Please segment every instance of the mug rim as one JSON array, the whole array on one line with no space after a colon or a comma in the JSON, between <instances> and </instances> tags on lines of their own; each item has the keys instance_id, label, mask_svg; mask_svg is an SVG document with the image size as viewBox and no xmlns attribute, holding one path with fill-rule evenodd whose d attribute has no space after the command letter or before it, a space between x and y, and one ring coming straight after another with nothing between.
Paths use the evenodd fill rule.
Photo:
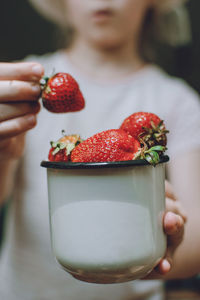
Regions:
<instances>
[{"instance_id":1,"label":"mug rim","mask_svg":"<svg viewBox=\"0 0 200 300\"><path fill-rule=\"evenodd\" d=\"M108 168L112 168L129 167L150 165L146 160L142 159L138 160L119 161L107 162L91 162L87 163L79 162L55 162L47 161L43 160L40 165L42 167L49 169L93 169ZM165 155L160 158L159 164L168 162L169 160L169 156Z\"/></svg>"}]
</instances>

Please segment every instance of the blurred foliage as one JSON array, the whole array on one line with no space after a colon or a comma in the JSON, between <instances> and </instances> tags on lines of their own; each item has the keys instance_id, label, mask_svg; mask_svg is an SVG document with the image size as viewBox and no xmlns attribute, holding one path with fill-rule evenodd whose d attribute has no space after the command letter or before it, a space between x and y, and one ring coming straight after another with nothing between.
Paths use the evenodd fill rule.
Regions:
<instances>
[{"instance_id":1,"label":"blurred foliage","mask_svg":"<svg viewBox=\"0 0 200 300\"><path fill-rule=\"evenodd\" d=\"M45 20L32 8L27 0L1 0L0 21L0 35L1 39L0 50L0 61L7 61L23 59L27 54L41 54L55 50L64 45L64 38L53 24ZM200 76L200 61L199 57L200 47L200 41L199 37L200 29L200 20L199 16L200 8L200 1L190 0L188 8L191 18L193 36L193 40L192 44L187 46L176 49L165 45L159 45L159 54L158 63L170 74L183 78L196 89L200 92L199 78Z\"/></svg>"}]
</instances>

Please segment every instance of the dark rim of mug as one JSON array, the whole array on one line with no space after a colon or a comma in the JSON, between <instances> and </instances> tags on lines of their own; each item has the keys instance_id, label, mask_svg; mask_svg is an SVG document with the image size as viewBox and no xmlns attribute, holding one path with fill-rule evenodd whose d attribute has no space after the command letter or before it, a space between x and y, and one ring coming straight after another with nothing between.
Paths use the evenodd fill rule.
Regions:
<instances>
[{"instance_id":1,"label":"dark rim of mug","mask_svg":"<svg viewBox=\"0 0 200 300\"><path fill-rule=\"evenodd\" d=\"M150 165L146 160L130 160L128 161L106 162L85 163L81 163L77 162L78 163L70 162L56 162L46 161L42 161L40 165L43 167L53 169L90 169L109 168L129 167L137 166ZM159 164L161 163L165 163L169 161L169 157L167 155L160 157L160 161Z\"/></svg>"}]
</instances>

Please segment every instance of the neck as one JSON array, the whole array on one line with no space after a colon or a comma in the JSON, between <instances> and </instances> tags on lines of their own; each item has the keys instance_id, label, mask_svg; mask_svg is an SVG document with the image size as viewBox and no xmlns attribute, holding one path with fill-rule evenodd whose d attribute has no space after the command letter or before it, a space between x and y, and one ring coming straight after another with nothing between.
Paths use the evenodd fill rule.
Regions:
<instances>
[{"instance_id":1,"label":"neck","mask_svg":"<svg viewBox=\"0 0 200 300\"><path fill-rule=\"evenodd\" d=\"M140 57L138 53L137 49L132 42L124 43L115 47L109 48L98 47L80 38L76 38L70 48L67 49L68 56L72 63L82 71L92 77L96 79L107 79L109 80L123 78L132 74L140 69L144 66L144 61Z\"/></svg>"}]
</instances>

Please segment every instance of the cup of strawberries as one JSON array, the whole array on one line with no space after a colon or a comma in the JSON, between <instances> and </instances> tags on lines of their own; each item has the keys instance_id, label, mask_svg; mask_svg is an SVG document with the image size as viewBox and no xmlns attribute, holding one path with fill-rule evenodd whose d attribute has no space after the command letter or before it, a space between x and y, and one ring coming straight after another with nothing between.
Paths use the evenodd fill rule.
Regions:
<instances>
[{"instance_id":1,"label":"cup of strawberries","mask_svg":"<svg viewBox=\"0 0 200 300\"><path fill-rule=\"evenodd\" d=\"M111 129L97 133L85 140L78 135L66 135L63 131L63 135L57 142L51 142L47 161L42 161L41 166L47 169L49 203L52 249L58 263L71 275L80 280L92 283L119 283L145 277L158 263L165 254L166 248L166 237L163 231L163 218L165 207L165 164L169 158L164 154L167 142L165 124L156 114L144 112L138 112L127 117L118 129Z\"/></svg>"}]
</instances>

